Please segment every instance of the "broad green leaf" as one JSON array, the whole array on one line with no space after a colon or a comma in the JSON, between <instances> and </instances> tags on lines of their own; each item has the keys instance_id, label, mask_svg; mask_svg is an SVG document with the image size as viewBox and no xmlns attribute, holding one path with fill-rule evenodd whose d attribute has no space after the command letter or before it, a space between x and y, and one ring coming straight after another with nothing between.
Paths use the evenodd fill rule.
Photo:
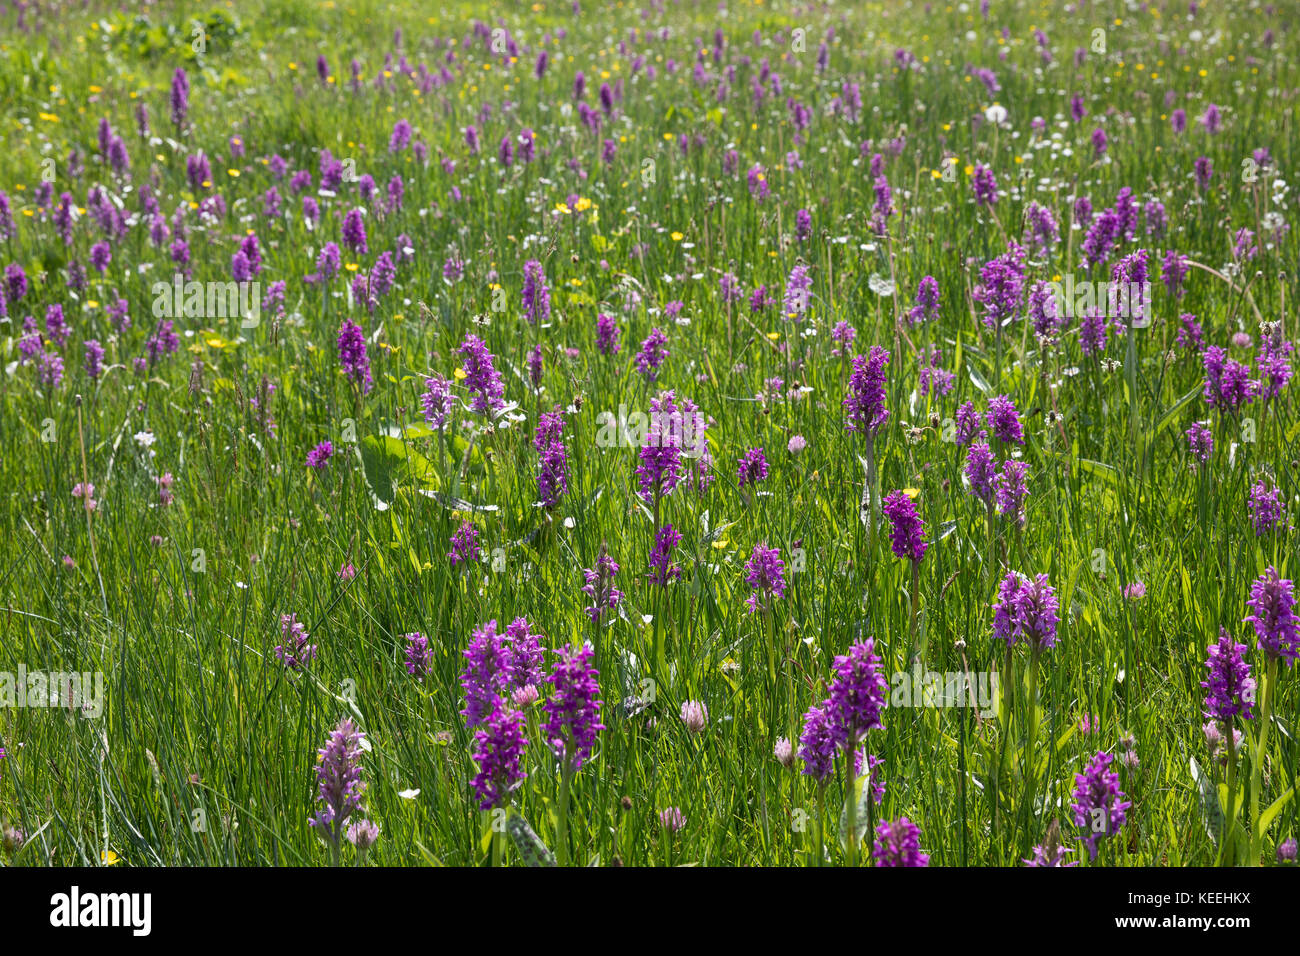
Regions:
<instances>
[{"instance_id":1,"label":"broad green leaf","mask_svg":"<svg viewBox=\"0 0 1300 956\"><path fill-rule=\"evenodd\" d=\"M1216 845L1223 828L1223 810L1216 787L1200 766L1195 757L1190 757L1190 772L1198 790L1198 808L1202 824L1211 841Z\"/></svg>"},{"instance_id":2,"label":"broad green leaf","mask_svg":"<svg viewBox=\"0 0 1300 956\"><path fill-rule=\"evenodd\" d=\"M506 827L509 834L526 866L533 867L552 867L556 865L556 860L551 850L546 846L521 814L513 811L507 819Z\"/></svg>"},{"instance_id":3,"label":"broad green leaf","mask_svg":"<svg viewBox=\"0 0 1300 956\"><path fill-rule=\"evenodd\" d=\"M1165 411L1157 423L1154 431L1156 435L1160 434L1171 424L1182 409L1202 392L1202 388L1197 386L1181 397Z\"/></svg>"},{"instance_id":4,"label":"broad green leaf","mask_svg":"<svg viewBox=\"0 0 1300 956\"><path fill-rule=\"evenodd\" d=\"M1080 468L1105 480L1114 485L1118 484L1119 472L1114 466L1089 459L1079 458L1077 463Z\"/></svg>"},{"instance_id":5,"label":"broad green leaf","mask_svg":"<svg viewBox=\"0 0 1300 956\"><path fill-rule=\"evenodd\" d=\"M859 844L868 834L872 794L871 788L865 785L868 779L864 776L855 778L856 809L855 828L856 837ZM849 804L847 798L841 810L839 822L839 835L841 846L847 849L849 845L848 812Z\"/></svg>"},{"instance_id":6,"label":"broad green leaf","mask_svg":"<svg viewBox=\"0 0 1300 956\"><path fill-rule=\"evenodd\" d=\"M1270 827L1286 804L1294 797L1295 790L1293 786L1281 796L1261 814L1260 821L1260 829L1261 833L1267 832Z\"/></svg>"},{"instance_id":7,"label":"broad green leaf","mask_svg":"<svg viewBox=\"0 0 1300 956\"><path fill-rule=\"evenodd\" d=\"M972 363L967 366L968 376L976 388L986 395L992 394L992 388L987 380L981 372Z\"/></svg>"}]
</instances>

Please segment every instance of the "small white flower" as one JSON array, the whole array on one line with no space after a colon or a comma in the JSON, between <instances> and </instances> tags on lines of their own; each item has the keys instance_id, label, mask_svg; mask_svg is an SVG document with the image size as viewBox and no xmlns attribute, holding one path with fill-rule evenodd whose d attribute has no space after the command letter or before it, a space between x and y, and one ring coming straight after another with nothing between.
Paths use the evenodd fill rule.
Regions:
<instances>
[{"instance_id":1,"label":"small white flower","mask_svg":"<svg viewBox=\"0 0 1300 956\"><path fill-rule=\"evenodd\" d=\"M893 281L874 272L869 278L868 284L870 289L879 296L886 297L894 295L895 287Z\"/></svg>"}]
</instances>

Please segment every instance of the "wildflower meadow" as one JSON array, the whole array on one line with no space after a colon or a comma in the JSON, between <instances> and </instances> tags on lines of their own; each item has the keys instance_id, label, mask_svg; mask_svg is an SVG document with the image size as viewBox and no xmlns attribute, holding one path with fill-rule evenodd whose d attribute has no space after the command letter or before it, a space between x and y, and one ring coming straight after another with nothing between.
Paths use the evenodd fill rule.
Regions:
<instances>
[{"instance_id":1,"label":"wildflower meadow","mask_svg":"<svg viewBox=\"0 0 1300 956\"><path fill-rule=\"evenodd\" d=\"M7 867L1079 867L1282 867L1296 865L1300 624L1293 581L1300 510L1300 410L1291 384L1298 295L1296 2L545 0L533 3L264 0L216 3L0 3L0 541L0 865Z\"/></svg>"}]
</instances>

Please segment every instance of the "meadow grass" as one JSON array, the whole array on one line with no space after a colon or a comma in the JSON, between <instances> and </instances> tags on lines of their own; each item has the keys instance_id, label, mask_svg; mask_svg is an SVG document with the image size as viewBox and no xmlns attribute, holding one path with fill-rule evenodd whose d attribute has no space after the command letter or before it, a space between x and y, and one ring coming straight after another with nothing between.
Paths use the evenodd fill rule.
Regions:
<instances>
[{"instance_id":1,"label":"meadow grass","mask_svg":"<svg viewBox=\"0 0 1300 956\"><path fill-rule=\"evenodd\" d=\"M1099 751L1112 752L1131 808L1094 863L1177 866L1267 862L1296 828L1296 678L1280 668L1263 755L1248 720L1238 787L1259 768L1258 807L1244 797L1231 855L1222 852L1228 784L1202 733L1206 646L1226 627L1263 678L1245 600L1264 569L1290 570L1300 421L1289 389L1233 412L1206 406L1201 355L1176 343L1180 313L1195 314L1206 341L1251 364L1262 318L1292 332L1297 238L1267 217L1294 218L1296 5L1079 4L975 3L717 4L420 4L288 1L195 7L165 1L136 14L99 2L2 19L0 180L17 226L0 251L31 283L0 323L0 470L8 506L0 512L0 671L102 672L104 713L0 706L0 821L25 833L10 865L320 865L331 855L312 831L318 750L343 716L366 731L364 814L382 828L369 863L479 865L492 858L493 815L480 810L459 678L474 629L526 616L549 649L592 640L607 728L565 797L538 703L525 709L526 775L510 804L553 850L562 824L571 863L770 865L844 863L849 850L835 837L848 784L843 757L824 789L773 755L826 693L836 655L870 636L887 679L905 671L998 673L1015 710L890 706L866 740L885 796L861 807L869 825L908 816L932 865L1018 865L1057 821L1072 858L1090 863L1070 814L1076 777ZM1085 356L1074 321L1053 345L1037 338L1024 308L995 336L972 297L983 264L1023 239L1031 201L1055 214L1061 241L1028 259L1028 280L1107 278L1119 255L1149 250L1155 317ZM262 291L283 279L285 304L244 329L237 318L176 318L181 351L135 367L157 325L153 285L177 270L140 212L145 183L190 251L189 279L225 283L244 234L260 238ZM647 502L636 494L637 449L600 443L601 412L645 411L662 388L693 400L705 416L714 483ZM949 419L1002 394L1020 411L1030 492L1022 531L968 492ZM1032 667L1023 645L1008 659L991 630L998 583L1009 570L1047 575L1060 602L1058 640ZM420 408L428 376L452 377L467 333L493 351L512 410L492 423L459 401L445 430L429 429ZM1074 197L1109 208L1122 187L1167 209L1167 233L1138 232L1089 274ZM102 274L88 264L103 231L92 213L78 218L68 244L36 194L46 173L83 210L96 184L130 217ZM862 505L870 455L880 493L909 488L930 542L916 575ZM887 423L873 443L844 427L852 353L888 348ZM20 349L24 320L58 303L70 324L58 386L43 385ZM554 406L563 409L568 489L555 507L539 507L534 426ZM781 550L788 587L767 613L749 613L745 563L760 542ZM621 566L617 612L593 627L581 588L603 545ZM340 278L305 282L356 206L366 207L367 254L345 250ZM336 340L345 317L363 328L375 387L366 395L340 369ZM351 282L408 240L412 252L372 311L354 300ZM319 193L323 148L377 183L377 199ZM675 583L650 584L645 566L659 524L681 532ZM541 261L552 296L548 320L530 325L521 308L524 261ZM275 657L285 613L304 623L318 653L297 672ZM1257 536L1246 507L1259 480L1282 490L1283 527ZM948 395L918 388L921 350L936 345L956 381ZM894 191L887 236L872 231L873 153ZM914 327L904 318L924 275L939 281L939 317ZM652 327L665 330L669 354L653 383L633 363ZM448 540L465 519L480 531L481 562L452 566ZM791 321L779 301L797 264L812 275L807 312ZM130 150L130 173L114 173L96 143L102 116ZM1193 261L1180 300L1158 282L1166 249ZM167 91L178 66L191 82L186 123L171 126ZM422 681L407 673L405 634L427 636L433 661ZM762 447L771 471L757 486L738 486L737 462ZM305 169L322 215L313 229L288 181ZM1208 420L1215 451L1198 469L1183 434ZM596 349L596 313L613 315L622 331L617 355ZM994 207L974 201L977 165L991 166L1001 191ZM577 69L603 128L585 128L572 91ZM82 366L84 339L103 343L105 372L92 380ZM706 703L708 726L693 734L678 716L685 701ZM203 150L212 164L209 185L190 183L185 160ZM388 148L400 119L429 154ZM1240 228L1256 233L1257 256L1233 263ZM605 116L597 91L622 80L622 100ZM320 471L303 462L326 439L336 454ZM841 356L830 333L842 321L857 335ZM115 329L107 307L126 300L131 327ZM1216 135L1197 122L1212 102L1224 117ZM777 303L753 314L749 294L762 285ZM493 49L496 27L520 48L516 59ZM758 165L771 194L759 201L746 177ZM752 94L764 60L781 85ZM534 345L545 360L539 389L526 368ZM226 213L203 219L197 205L217 193ZM274 184L285 211L267 217L262 197ZM1204 155L1216 172L1200 189L1192 164ZM385 205L393 175L405 186L400 210ZM730 273L745 294L728 304L719 282ZM522 130L536 134L533 161L518 158ZM658 819L673 806L686 820L674 835ZM861 108L846 110L843 83L859 84ZM418 65L447 76L422 92ZM80 292L67 285L74 262L90 277ZM150 135L137 134L136 104L149 108ZM167 473L175 501L161 504L157 478ZM799 209L811 213L811 234L796 238ZM1089 138L1099 126L1109 139L1100 159ZM92 482L95 511L71 494ZM1276 806L1252 849L1249 829ZM968 66L996 73L995 93Z\"/></svg>"}]
</instances>

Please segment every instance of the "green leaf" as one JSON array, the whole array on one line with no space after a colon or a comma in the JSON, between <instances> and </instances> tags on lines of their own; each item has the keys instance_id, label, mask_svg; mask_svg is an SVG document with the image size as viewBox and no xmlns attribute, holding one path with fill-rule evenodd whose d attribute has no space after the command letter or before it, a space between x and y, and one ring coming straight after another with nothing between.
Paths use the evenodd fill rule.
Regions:
<instances>
[{"instance_id":1,"label":"green leaf","mask_svg":"<svg viewBox=\"0 0 1300 956\"><path fill-rule=\"evenodd\" d=\"M388 436L367 435L359 443L359 450L368 484L371 490L379 500L387 504L394 500L396 485L413 484L426 487L436 487L439 482L436 470L430 462L399 439Z\"/></svg>"},{"instance_id":2,"label":"green leaf","mask_svg":"<svg viewBox=\"0 0 1300 956\"><path fill-rule=\"evenodd\" d=\"M1118 485L1119 473L1114 466L1090 459L1078 458L1077 463L1080 468L1105 480L1114 485Z\"/></svg>"},{"instance_id":3,"label":"green leaf","mask_svg":"<svg viewBox=\"0 0 1300 956\"><path fill-rule=\"evenodd\" d=\"M723 534L730 528L735 525L738 521L728 521L714 528L708 528L708 514L706 511L702 518L703 544L709 544L720 539Z\"/></svg>"},{"instance_id":4,"label":"green leaf","mask_svg":"<svg viewBox=\"0 0 1300 956\"><path fill-rule=\"evenodd\" d=\"M1156 435L1161 434L1173 421L1182 408L1197 397L1202 391L1201 387L1197 386L1180 398L1164 412L1158 421L1154 430Z\"/></svg>"},{"instance_id":5,"label":"green leaf","mask_svg":"<svg viewBox=\"0 0 1300 956\"><path fill-rule=\"evenodd\" d=\"M992 388L982 373L978 371L973 363L967 366L968 377L978 390L987 395L992 393Z\"/></svg>"},{"instance_id":6,"label":"green leaf","mask_svg":"<svg viewBox=\"0 0 1300 956\"><path fill-rule=\"evenodd\" d=\"M385 504L391 503L395 496L392 479L393 461L386 453L383 441L373 436L366 436L359 444L357 451L361 459L367 483L371 491L379 501Z\"/></svg>"},{"instance_id":7,"label":"green leaf","mask_svg":"<svg viewBox=\"0 0 1300 956\"><path fill-rule=\"evenodd\" d=\"M1291 728L1287 722L1278 714L1272 715L1272 721L1282 735L1288 740L1294 740Z\"/></svg>"},{"instance_id":8,"label":"green leaf","mask_svg":"<svg viewBox=\"0 0 1300 956\"><path fill-rule=\"evenodd\" d=\"M1260 818L1260 833L1268 832L1267 831L1285 805L1294 797L1295 789L1293 786L1264 811Z\"/></svg>"},{"instance_id":9,"label":"green leaf","mask_svg":"<svg viewBox=\"0 0 1300 956\"><path fill-rule=\"evenodd\" d=\"M447 509L458 512L475 513L493 513L500 510L498 505L478 505L453 495L449 495L436 491L425 490L421 492Z\"/></svg>"},{"instance_id":10,"label":"green leaf","mask_svg":"<svg viewBox=\"0 0 1300 956\"><path fill-rule=\"evenodd\" d=\"M555 855L542 841L522 815L513 811L508 818L506 825L507 831L524 861L525 865L531 867L556 867Z\"/></svg>"},{"instance_id":11,"label":"green leaf","mask_svg":"<svg viewBox=\"0 0 1300 956\"><path fill-rule=\"evenodd\" d=\"M872 792L870 787L865 786L867 780L867 776L855 777L854 787L857 801L856 810L855 826L856 838L859 843L867 836L870 816L870 803L872 799ZM849 843L848 814L849 803L847 798L841 810L839 825L839 834L841 846L847 850Z\"/></svg>"},{"instance_id":12,"label":"green leaf","mask_svg":"<svg viewBox=\"0 0 1300 956\"><path fill-rule=\"evenodd\" d=\"M458 468L466 452L470 452L469 473L479 474L483 473L484 461L479 447L476 443L471 449L470 443L461 435L455 435L449 443Z\"/></svg>"},{"instance_id":13,"label":"green leaf","mask_svg":"<svg viewBox=\"0 0 1300 956\"><path fill-rule=\"evenodd\" d=\"M404 437L412 439L432 437L435 433L433 429L425 423L413 423L406 426L403 430Z\"/></svg>"},{"instance_id":14,"label":"green leaf","mask_svg":"<svg viewBox=\"0 0 1300 956\"><path fill-rule=\"evenodd\" d=\"M1191 775L1198 789L1198 807L1202 823L1212 843L1217 845L1219 836L1223 828L1223 810L1216 787L1200 766L1195 757L1190 757Z\"/></svg>"}]
</instances>

